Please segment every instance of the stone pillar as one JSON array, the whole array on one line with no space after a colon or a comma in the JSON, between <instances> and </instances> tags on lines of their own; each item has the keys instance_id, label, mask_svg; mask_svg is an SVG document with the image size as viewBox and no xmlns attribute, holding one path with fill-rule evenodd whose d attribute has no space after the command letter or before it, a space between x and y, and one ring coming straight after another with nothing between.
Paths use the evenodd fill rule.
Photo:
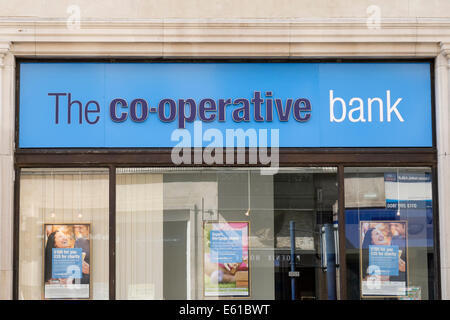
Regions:
<instances>
[{"instance_id":1,"label":"stone pillar","mask_svg":"<svg viewBox=\"0 0 450 320\"><path fill-rule=\"evenodd\" d=\"M14 56L9 52L10 48L10 43L0 43L0 300L12 299L13 249L13 210L14 188L14 164L13 160L14 146L14 83Z\"/></svg>"},{"instance_id":2,"label":"stone pillar","mask_svg":"<svg viewBox=\"0 0 450 320\"><path fill-rule=\"evenodd\" d=\"M439 222L440 244L441 279L442 299L450 300L450 197L450 103L450 43L441 43L441 51L439 55L436 59L435 67L436 101L436 130L438 158L438 180Z\"/></svg>"}]
</instances>

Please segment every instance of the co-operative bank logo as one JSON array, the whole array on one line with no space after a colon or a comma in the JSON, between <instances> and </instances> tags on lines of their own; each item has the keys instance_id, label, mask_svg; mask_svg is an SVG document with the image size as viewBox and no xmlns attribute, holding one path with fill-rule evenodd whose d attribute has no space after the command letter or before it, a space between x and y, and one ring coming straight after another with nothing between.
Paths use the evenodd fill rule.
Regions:
<instances>
[{"instance_id":1,"label":"co-operative bank logo","mask_svg":"<svg viewBox=\"0 0 450 320\"><path fill-rule=\"evenodd\" d=\"M296 126L302 126L312 118L312 104L309 98L277 98L272 91L253 91L251 99L245 98L165 98L152 102L140 97L129 99L118 97L110 99L106 110L102 110L101 102L91 99L85 103L72 97L71 92L52 92L47 94L54 99L54 124L67 126L73 124L88 126L104 125L104 121L100 121L102 116L109 115L109 119L117 130L121 130L121 135L132 139L133 135L127 132L127 128L144 127L158 123L157 129L152 130L152 136L162 135L158 141L165 147L172 146L171 160L174 165L240 165L245 164L266 166L265 172L276 172L279 165L280 127L289 122ZM321 117L315 124L327 122L333 126L348 127L356 123L364 123L368 126L392 123L405 123L406 119L400 108L403 98L392 95L389 88L381 95L368 97L364 96L344 96L329 88L328 92L329 118ZM299 133L297 127L293 130L285 130L283 139L301 139L291 135ZM155 139L143 146L153 147ZM120 129L122 123L134 124L124 126ZM324 107L324 96L320 103ZM149 117L158 121L148 121Z\"/></svg>"},{"instance_id":2,"label":"co-operative bank logo","mask_svg":"<svg viewBox=\"0 0 450 320\"><path fill-rule=\"evenodd\" d=\"M287 122L292 119L299 123L307 122L311 116L312 107L309 99L303 98L289 98L285 99L275 98L272 91L254 91L251 99L243 98L224 98L214 99L206 97L201 99L183 98L165 98L152 105L145 99L137 98L130 100L118 97L110 100L108 113L111 121L118 124L127 122L140 123L145 123L149 117L156 117L161 123L172 123L176 125L170 134L170 140L177 144L172 148L171 157L172 162L177 165L205 164L210 165L257 164L271 167L263 169L264 172L276 173L279 165L279 148L280 134L278 128L267 129L255 127L260 123ZM95 125L99 123L102 114L100 102L92 99L86 103L73 99L71 93L54 92L47 95L55 98L55 109L54 124L72 124L76 115L77 105L79 113L77 119L80 124ZM231 120L244 125L236 129L228 128L219 130L220 124ZM189 131L186 127L187 123L193 123L193 131ZM213 123L208 129L203 130L203 123ZM63 114L67 116L67 122L64 118ZM237 152L235 157L235 147Z\"/></svg>"}]
</instances>

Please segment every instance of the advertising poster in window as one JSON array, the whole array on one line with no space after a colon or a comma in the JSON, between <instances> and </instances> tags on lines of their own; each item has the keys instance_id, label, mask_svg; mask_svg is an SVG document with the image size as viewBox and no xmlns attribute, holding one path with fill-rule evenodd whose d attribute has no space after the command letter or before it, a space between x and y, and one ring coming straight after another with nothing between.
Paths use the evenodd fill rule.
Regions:
<instances>
[{"instance_id":1,"label":"advertising poster in window","mask_svg":"<svg viewBox=\"0 0 450 320\"><path fill-rule=\"evenodd\" d=\"M204 297L250 297L249 254L249 222L231 222L209 223L204 223Z\"/></svg>"},{"instance_id":2,"label":"advertising poster in window","mask_svg":"<svg viewBox=\"0 0 450 320\"><path fill-rule=\"evenodd\" d=\"M44 224L44 299L90 299L90 275L92 271L90 264L91 249L90 242L90 224Z\"/></svg>"},{"instance_id":3,"label":"advertising poster in window","mask_svg":"<svg viewBox=\"0 0 450 320\"><path fill-rule=\"evenodd\" d=\"M408 243L407 234L407 221L360 221L360 242L361 292L362 297L370 298L381 297L404 297L407 295L408 277L408 258L407 247Z\"/></svg>"}]
</instances>

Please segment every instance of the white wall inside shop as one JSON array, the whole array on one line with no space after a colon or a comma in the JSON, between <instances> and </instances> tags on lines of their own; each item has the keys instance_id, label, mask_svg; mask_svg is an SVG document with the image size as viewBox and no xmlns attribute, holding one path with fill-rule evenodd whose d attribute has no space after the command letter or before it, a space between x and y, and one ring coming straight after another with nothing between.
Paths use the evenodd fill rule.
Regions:
<instances>
[{"instance_id":1,"label":"white wall inside shop","mask_svg":"<svg viewBox=\"0 0 450 320\"><path fill-rule=\"evenodd\" d=\"M116 298L120 300L132 299L137 300L152 299L163 299L163 277L164 273L162 261L163 253L163 178L161 174L150 174L146 173L136 174L125 174L117 174L117 187L116 196L117 210L116 217L117 221L116 234Z\"/></svg>"}]
</instances>

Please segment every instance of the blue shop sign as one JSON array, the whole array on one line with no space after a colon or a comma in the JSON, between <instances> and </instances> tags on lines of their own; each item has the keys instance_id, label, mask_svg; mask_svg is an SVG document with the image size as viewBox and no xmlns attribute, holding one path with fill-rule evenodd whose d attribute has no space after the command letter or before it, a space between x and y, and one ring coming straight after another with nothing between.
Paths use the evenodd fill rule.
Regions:
<instances>
[{"instance_id":1,"label":"blue shop sign","mask_svg":"<svg viewBox=\"0 0 450 320\"><path fill-rule=\"evenodd\" d=\"M124 63L70 62L64 63L20 62L19 148L128 148L141 147L208 146L339 147L432 147L432 120L430 66L429 62L367 63ZM240 142L232 135L239 131L247 135L244 142ZM189 142L182 141L181 137L190 138Z\"/></svg>"}]
</instances>

